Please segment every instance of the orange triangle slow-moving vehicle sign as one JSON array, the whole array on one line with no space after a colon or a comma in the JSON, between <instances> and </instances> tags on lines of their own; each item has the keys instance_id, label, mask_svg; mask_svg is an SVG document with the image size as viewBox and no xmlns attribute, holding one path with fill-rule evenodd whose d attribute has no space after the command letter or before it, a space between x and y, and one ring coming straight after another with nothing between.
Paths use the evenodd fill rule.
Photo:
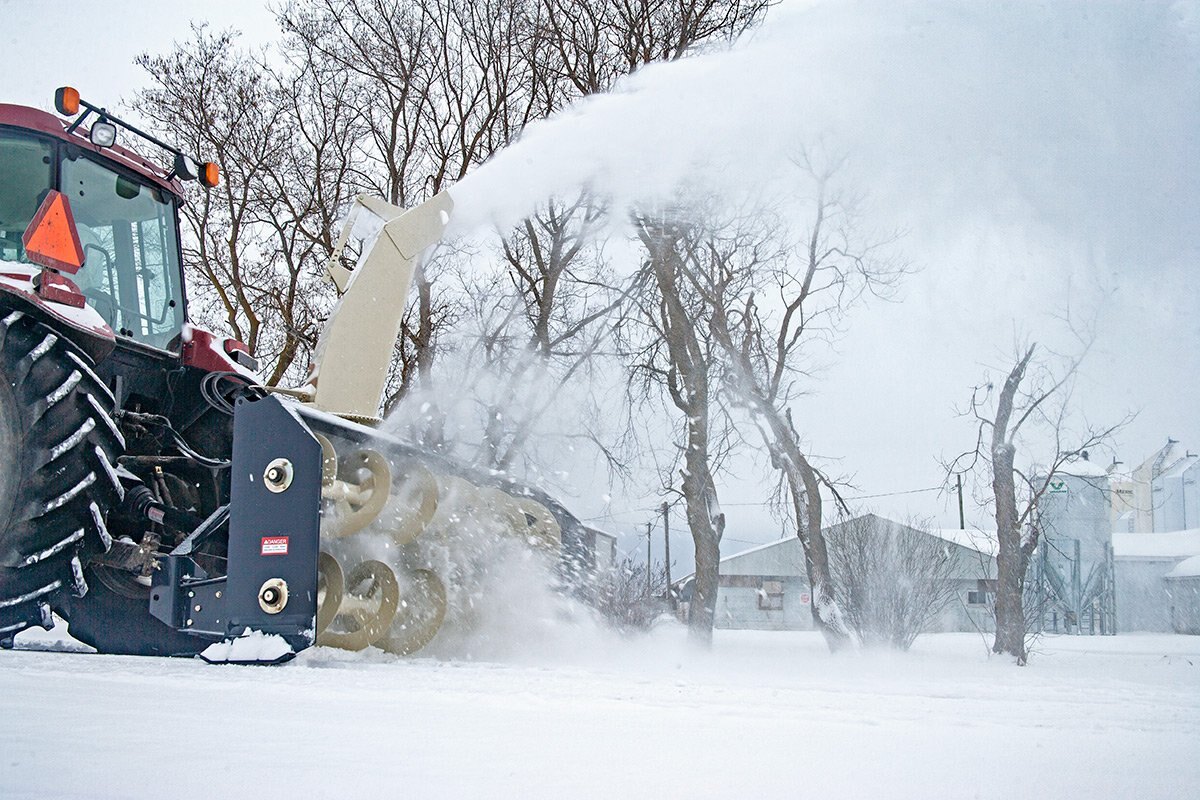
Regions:
<instances>
[{"instance_id":1,"label":"orange triangle slow-moving vehicle sign","mask_svg":"<svg viewBox=\"0 0 1200 800\"><path fill-rule=\"evenodd\" d=\"M23 235L22 240L28 258L31 262L71 274L75 273L83 266L84 254L68 199L60 192L51 190L44 199Z\"/></svg>"}]
</instances>

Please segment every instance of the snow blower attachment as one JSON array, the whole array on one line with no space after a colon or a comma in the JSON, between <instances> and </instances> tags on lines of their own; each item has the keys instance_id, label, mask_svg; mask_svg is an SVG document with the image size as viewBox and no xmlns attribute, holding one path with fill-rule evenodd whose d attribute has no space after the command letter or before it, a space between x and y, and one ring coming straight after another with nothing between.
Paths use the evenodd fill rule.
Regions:
<instances>
[{"instance_id":1,"label":"snow blower attachment","mask_svg":"<svg viewBox=\"0 0 1200 800\"><path fill-rule=\"evenodd\" d=\"M415 259L440 236L452 204L444 194L408 212L368 198L360 199L339 243L339 252L365 212L368 236L356 270L345 270L335 258L330 271L342 295L320 339L312 373L315 389L288 391L308 401L296 403L273 396L243 396L235 406L228 532L228 566L225 578L210 578L191 555L212 525L199 527L197 534L166 557L167 569L155 574L151 612L173 628L203 637L221 637L228 645L204 650L206 660L263 661L259 644L240 646L243 632L252 631L283 640L282 659L313 644L357 651L372 646L407 656L430 644L449 616L466 625L479 589L478 578L505 543L517 542L554 560L560 557L563 527L548 498L492 475L477 474L361 423L374 422Z\"/></svg>"},{"instance_id":2,"label":"snow blower attachment","mask_svg":"<svg viewBox=\"0 0 1200 800\"><path fill-rule=\"evenodd\" d=\"M250 348L187 322L178 218L183 179L215 186L219 171L158 140L63 88L55 105L69 123L35 109L0 104L0 451L0 647L29 625L53 625L53 613L68 619L72 635L106 653L200 655L210 661L264 663L282 661L314 643L358 651L372 645L401 655L420 651L448 627L467 632L488 602L488 576L515 555L523 563L540 560L563 584L575 584L591 560L583 526L551 497L499 474L473 470L378 430L379 407L415 263L441 237L453 208L445 193L407 211L368 197L358 198L328 268L340 298L318 340L308 386L289 390L262 386ZM166 152L162 168L117 142L118 129ZM344 254L357 237L363 244L353 269Z\"/></svg>"},{"instance_id":3,"label":"snow blower attachment","mask_svg":"<svg viewBox=\"0 0 1200 800\"><path fill-rule=\"evenodd\" d=\"M270 396L239 401L235 417L231 501L227 512L209 520L164 559L164 569L155 572L150 604L153 615L171 627L204 639L230 640L235 646L204 651L205 660L260 661L257 649L248 655L236 643L246 630L277 637L287 643L286 657L313 644L360 651L371 645L401 655L416 653L432 641L449 616L469 626L472 603L480 591L479 572L487 570L507 547L525 548L544 557L548 575L561 555L563 527L550 499L528 489L470 472L367 427ZM228 521L228 567L225 577L210 577L194 554Z\"/></svg>"}]
</instances>

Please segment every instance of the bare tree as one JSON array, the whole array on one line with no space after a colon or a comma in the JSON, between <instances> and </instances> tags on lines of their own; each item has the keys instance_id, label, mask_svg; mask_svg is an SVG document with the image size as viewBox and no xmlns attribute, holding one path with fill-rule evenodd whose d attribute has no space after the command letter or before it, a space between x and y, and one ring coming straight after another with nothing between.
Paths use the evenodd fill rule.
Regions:
<instances>
[{"instance_id":1,"label":"bare tree","mask_svg":"<svg viewBox=\"0 0 1200 800\"><path fill-rule=\"evenodd\" d=\"M711 293L726 293L729 284L720 286L722 278L709 272L700 278L696 273L720 268L718 260L706 258L701 245L706 231L703 211L696 207L644 212L634 214L635 229L647 255L645 265L653 290L640 298L639 306L650 337L635 357L633 369L647 394L653 386L666 390L667 398L681 416L677 445L681 466L678 473L679 487L694 545L695 585L688 619L691 639L705 645L711 643L717 592L721 540L726 518L719 505L715 476L729 448L731 425L719 402L719 389L724 361L720 349L710 334L709 318L715 303L696 289L706 285ZM674 477L664 479L665 488L672 489Z\"/></svg>"},{"instance_id":2,"label":"bare tree","mask_svg":"<svg viewBox=\"0 0 1200 800\"><path fill-rule=\"evenodd\" d=\"M659 562L649 565L629 555L597 576L594 606L609 624L624 634L648 629L657 618L669 610L664 598L667 590L666 571L665 565Z\"/></svg>"},{"instance_id":3,"label":"bare tree","mask_svg":"<svg viewBox=\"0 0 1200 800\"><path fill-rule=\"evenodd\" d=\"M1108 442L1130 417L1108 427L1096 427L1084 421L1076 424L1077 415L1073 402L1073 383L1091 336L1080 336L1081 355L1063 357L1047 351L1039 359L1037 344L1023 345L998 392L991 380L975 387L966 412L977 425L976 445L947 464L949 474L980 470L987 475L997 531L997 585L995 601L996 631L992 651L1012 655L1021 666L1028 658L1027 637L1030 627L1025 607L1026 593L1025 580L1032 557L1041 539L1036 517L1037 506L1066 463ZM1017 462L1021 451L1046 453L1038 466L1033 461Z\"/></svg>"},{"instance_id":4,"label":"bare tree","mask_svg":"<svg viewBox=\"0 0 1200 800\"><path fill-rule=\"evenodd\" d=\"M513 0L295 0L282 7L278 18L286 36L284 48L349 77L356 87L348 109L360 119L366 136L358 143L370 165L363 173L365 187L397 206L410 206L447 187L505 143L531 118L538 116L523 61L529 24L520 2Z\"/></svg>"},{"instance_id":5,"label":"bare tree","mask_svg":"<svg viewBox=\"0 0 1200 800\"><path fill-rule=\"evenodd\" d=\"M486 284L475 294L483 326L479 340L481 361L494 380L494 390L483 399L484 432L476 462L504 470L524 451L533 432L560 398L568 383L585 383L604 356L604 343L611 337L613 314L640 282L636 276L620 287L595 239L597 229L605 220L607 209L585 189L568 202L552 201L502 241L504 291L495 291ZM583 419L572 422L571 429L586 430L589 424Z\"/></svg>"},{"instance_id":6,"label":"bare tree","mask_svg":"<svg viewBox=\"0 0 1200 800\"><path fill-rule=\"evenodd\" d=\"M624 300L644 283L644 274L617 283L592 239L606 222L607 205L584 187L577 196L550 199L541 210L504 236L502 256L515 297L484 281L474 293L474 316L483 324L478 340L479 357L492 390L480 405L484 421L481 451L475 461L496 468L507 468L524 450L535 425L556 402L568 382L586 381L592 376ZM760 20L767 2L674 2L578 4L539 0L520 5L525 23L518 38L525 60L519 72L530 80L532 89L523 89L521 111L512 115L515 125L549 113L578 96L607 88L617 78L652 60L676 60L710 43L732 39ZM576 436L603 451L610 465L620 461L587 419L580 419Z\"/></svg>"},{"instance_id":7,"label":"bare tree","mask_svg":"<svg viewBox=\"0 0 1200 800\"><path fill-rule=\"evenodd\" d=\"M625 460L611 446L612 421L593 411L599 403L592 380L598 375L618 373L621 368L612 345L614 322L620 307L641 283L637 275L616 279L594 233L606 210L583 191L570 202L552 201L498 244L498 263L488 263L487 252L465 257L456 286L463 302L457 330L443 356L442 371L454 379L454 395L437 397L440 379L431 394L422 390L399 407L396 422L413 435L429 424L420 418L436 400L446 423L441 448L483 468L531 473L553 480L553 471L544 470L565 449L599 449L612 468L623 469Z\"/></svg>"},{"instance_id":8,"label":"bare tree","mask_svg":"<svg viewBox=\"0 0 1200 800\"><path fill-rule=\"evenodd\" d=\"M286 35L285 48L305 60L348 77L353 87L347 107L365 133L356 143L365 163L360 176L363 187L399 206L412 206L447 187L508 142L530 120L544 114L528 59L530 30L525 3L515 0L297 0L283 7L278 18ZM418 265L412 280L416 304L403 318L397 377L388 407L418 384L429 387L440 342L461 313L457 299L445 284L436 260L425 259Z\"/></svg>"},{"instance_id":9,"label":"bare tree","mask_svg":"<svg viewBox=\"0 0 1200 800\"><path fill-rule=\"evenodd\" d=\"M252 54L237 48L233 32L214 33L199 25L189 40L163 56L140 55L138 61L154 82L136 98L135 107L153 128L192 152L218 160L223 172L221 185L206 191L191 187L192 201L182 209L190 231L183 248L187 268L200 280L193 282L193 316L244 341L265 366L270 384L300 377L330 295L321 272L329 254L336 214L349 195L350 154L342 143L348 132L340 114L346 86L304 70L276 72Z\"/></svg>"},{"instance_id":10,"label":"bare tree","mask_svg":"<svg viewBox=\"0 0 1200 800\"><path fill-rule=\"evenodd\" d=\"M798 236L777 209L762 206L748 210L736 224L742 227L739 247L720 249L710 239L708 252L718 254L726 285L739 273L749 273L739 297L733 302L708 288L705 293L712 310L710 321L714 338L722 346L730 363L727 391L748 410L785 485L787 516L793 520L804 551L809 582L813 589L813 621L834 650L846 643L850 636L837 603L826 545L822 535L823 513L822 485L838 498L834 483L812 464L790 407L802 390L798 379L812 377L813 353L839 334L849 311L863 295L886 296L906 272L904 264L887 254L895 235L869 240L860 230L856 198L838 189L834 181L843 163L839 158L820 166L805 152L796 162L798 177L812 188L808 220L798 226Z\"/></svg>"},{"instance_id":11,"label":"bare tree","mask_svg":"<svg viewBox=\"0 0 1200 800\"><path fill-rule=\"evenodd\" d=\"M774 0L603 0L581 3L570 0L541 0L544 11L540 18L545 38L557 56L558 73L575 93L586 95L606 90L615 79L651 62L677 60L703 47L731 41L757 25Z\"/></svg>"},{"instance_id":12,"label":"bare tree","mask_svg":"<svg viewBox=\"0 0 1200 800\"><path fill-rule=\"evenodd\" d=\"M711 426L728 419L726 401L749 412L785 485L787 507L805 551L807 572L814 592L813 619L834 649L851 637L837 606L822 532L822 485L838 497L833 482L811 464L790 407L799 392L798 379L811 376L812 351L837 335L851 306L865 294L885 295L906 270L886 253L895 236L865 243L857 228L853 198L837 192L831 184L841 162L818 169L806 156L798 161L800 173L812 182L811 220L798 237L779 210L755 197L743 207L716 211L696 203L671 215L641 215L635 218L657 289L650 317L662 345L653 358L640 358L638 368L667 387L673 403L686 419L685 435L679 446L684 460L682 488L697 551L698 626L703 628L705 611L714 600L719 539L724 520L716 503L712 475L726 445L722 437L713 437ZM760 293L770 293L766 305L759 304Z\"/></svg>"},{"instance_id":13,"label":"bare tree","mask_svg":"<svg viewBox=\"0 0 1200 800\"><path fill-rule=\"evenodd\" d=\"M946 543L928 533L926 525L897 523L866 513L833 526L826 535L835 595L847 625L863 644L885 644L900 650L908 650L919 634L931 627L957 596L955 562Z\"/></svg>"}]
</instances>

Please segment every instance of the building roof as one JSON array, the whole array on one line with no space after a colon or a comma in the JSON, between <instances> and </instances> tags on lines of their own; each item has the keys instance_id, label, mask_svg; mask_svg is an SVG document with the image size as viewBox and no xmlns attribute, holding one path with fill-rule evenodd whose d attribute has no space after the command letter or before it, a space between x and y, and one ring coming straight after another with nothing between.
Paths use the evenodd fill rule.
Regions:
<instances>
[{"instance_id":1,"label":"building roof","mask_svg":"<svg viewBox=\"0 0 1200 800\"><path fill-rule=\"evenodd\" d=\"M1054 471L1058 474L1089 478L1106 478L1110 476L1107 469L1085 458L1077 458L1062 464Z\"/></svg>"},{"instance_id":2,"label":"building roof","mask_svg":"<svg viewBox=\"0 0 1200 800\"><path fill-rule=\"evenodd\" d=\"M1149 558L1172 559L1200 555L1200 529L1159 533L1113 533L1114 556L1118 558Z\"/></svg>"},{"instance_id":3,"label":"building roof","mask_svg":"<svg viewBox=\"0 0 1200 800\"><path fill-rule=\"evenodd\" d=\"M721 558L719 563L724 563L775 547L798 540L796 536L787 536L777 540L768 542L745 549Z\"/></svg>"},{"instance_id":4,"label":"building roof","mask_svg":"<svg viewBox=\"0 0 1200 800\"><path fill-rule=\"evenodd\" d=\"M1200 577L1200 554L1186 559L1178 564L1170 571L1164 577L1171 578L1189 578Z\"/></svg>"},{"instance_id":5,"label":"building roof","mask_svg":"<svg viewBox=\"0 0 1200 800\"><path fill-rule=\"evenodd\" d=\"M619 538L615 535L597 527L584 524L584 529L598 536L603 537L614 542Z\"/></svg>"},{"instance_id":6,"label":"building roof","mask_svg":"<svg viewBox=\"0 0 1200 800\"><path fill-rule=\"evenodd\" d=\"M1158 478L1171 478L1180 477L1186 472L1197 467L1200 463L1200 458L1193 454L1189 453L1184 456L1165 469L1159 474Z\"/></svg>"},{"instance_id":7,"label":"building roof","mask_svg":"<svg viewBox=\"0 0 1200 800\"><path fill-rule=\"evenodd\" d=\"M998 543L994 532L977 529L928 529L926 532L951 543L967 548L988 556L995 557L998 551Z\"/></svg>"}]
</instances>

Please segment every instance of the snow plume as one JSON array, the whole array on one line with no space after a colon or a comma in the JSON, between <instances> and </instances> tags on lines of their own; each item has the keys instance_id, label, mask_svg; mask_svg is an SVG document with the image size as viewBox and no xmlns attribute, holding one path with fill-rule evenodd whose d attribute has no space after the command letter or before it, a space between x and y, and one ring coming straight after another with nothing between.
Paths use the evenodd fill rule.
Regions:
<instances>
[{"instance_id":1,"label":"snow plume","mask_svg":"<svg viewBox=\"0 0 1200 800\"><path fill-rule=\"evenodd\" d=\"M868 319L856 318L840 348L841 361L803 410L823 422L812 447L843 457L861 485L889 489L931 485L941 478L929 453L958 449L957 434L943 424L952 403L979 378L979 364L1024 335L1068 353L1078 343L1059 321L1064 309L1093 322L1098 338L1080 399L1097 418L1118 419L1132 408L1145 409L1121 446L1139 453L1190 419L1175 398L1195 391L1200 287L1193 278L1200 247L1200 9L1196 2L1094 3L792 2L772 8L764 25L730 49L648 67L546 121L530 125L518 141L452 187L457 231L512 224L549 197L585 185L620 207L676 197L681 188L739 203L751 191L784 192L798 151L847 158L837 182L862 194L863 233L903 231L899 245L917 271L900 288L901 305L874 307ZM906 386L905 400L862 409L861 397L882 385ZM872 444L887 438L895 445L889 454ZM895 513L931 510L898 504ZM922 476L900 484L897 474Z\"/></svg>"},{"instance_id":2,"label":"snow plume","mask_svg":"<svg viewBox=\"0 0 1200 800\"><path fill-rule=\"evenodd\" d=\"M381 513L362 533L324 543L348 575L356 565L378 560L393 570L399 582L401 606L392 630L419 630L432 615L422 575L434 574L445 591L446 614L434 638L417 651L419 655L447 659L509 661L553 661L563 657L606 652L619 636L605 627L594 610L577 602L558 579L559 548L547 545L550 532L539 524L517 533L529 521L525 514L550 513L527 498L489 485L486 478L470 481L432 460L420 466L396 464L395 487ZM459 409L450 400L438 410L417 397L407 404L420 410L409 416L395 415L387 424L412 430L436 428L465 436L467 397ZM419 518L421 532L410 541L393 534ZM431 510L426 504L430 486L436 493L436 504ZM487 475L490 471L478 468L477 475Z\"/></svg>"},{"instance_id":3,"label":"snow plume","mask_svg":"<svg viewBox=\"0 0 1200 800\"><path fill-rule=\"evenodd\" d=\"M978 379L976 364L1011 335L1015 319L1026 325L1084 295L1132 284L1138 293L1109 314L1114 327L1138 319L1138 338L1122 336L1114 363L1143 365L1123 343L1165 340L1171 315L1157 309L1155 287L1181 285L1168 299L1196 297L1195 283L1180 280L1200 241L1200 79L1196 4L959 4L902 2L794 3L772 9L764 26L731 49L649 67L549 120L531 125L518 141L453 187L455 233L469 234L494 225L505 232L552 196L570 196L585 186L620 207L675 198L681 189L742 204L751 192L775 191L803 152L848 159L838 181L868 195L863 210L872 229L909 231L902 244L924 270L907 285L913 299L855 327L845 349L847 373L822 385L825 411L809 403L814 448L843 456L865 483L897 488L932 485L935 476L896 487L896 474L925 474L930 453L957 445L937 422L958 393ZM488 429L475 398L462 388L477 366L463 350L464 369L449 383L410 395L391 424L401 427L445 417L444 437L465 443L468 459ZM513 581L482 602L482 616L522 604L525 581ZM482 384L506 420L524 404L509 400L509 375ZM902 402L863 406L868 388L906 386ZM537 438L567 419L565 398L537 420ZM878 442L888 438L903 455L880 457ZM495 568L493 578L522 575L519 565ZM521 390L541 387L542 377L520 377ZM584 517L588 506L565 500Z\"/></svg>"},{"instance_id":4,"label":"snow plume","mask_svg":"<svg viewBox=\"0 0 1200 800\"><path fill-rule=\"evenodd\" d=\"M736 195L776 180L800 148L817 145L850 156L857 182L907 227L988 220L992 225L1051 226L1113 255L1172 253L1195 242L1200 210L1195 184L1200 163L1197 11L1195 4L966 3L890 2L794 4L775 9L764 27L731 50L646 67L602 95L592 96L549 120L528 126L521 139L453 187L456 230L465 231L490 222L506 229L549 197L586 185L620 204L668 199L683 182L717 194Z\"/></svg>"},{"instance_id":5,"label":"snow plume","mask_svg":"<svg viewBox=\"0 0 1200 800\"><path fill-rule=\"evenodd\" d=\"M549 363L522 347L514 347L511 353L490 363L482 352L484 335L468 330L440 354L439 372L426 383L412 387L385 420L385 429L401 438L438 451L462 464L485 470L495 470L566 499L578 486L577 477L590 475L598 454L587 443L584 433L610 433L614 422L596 418L594 378L583 368L563 377L570 364Z\"/></svg>"}]
</instances>

